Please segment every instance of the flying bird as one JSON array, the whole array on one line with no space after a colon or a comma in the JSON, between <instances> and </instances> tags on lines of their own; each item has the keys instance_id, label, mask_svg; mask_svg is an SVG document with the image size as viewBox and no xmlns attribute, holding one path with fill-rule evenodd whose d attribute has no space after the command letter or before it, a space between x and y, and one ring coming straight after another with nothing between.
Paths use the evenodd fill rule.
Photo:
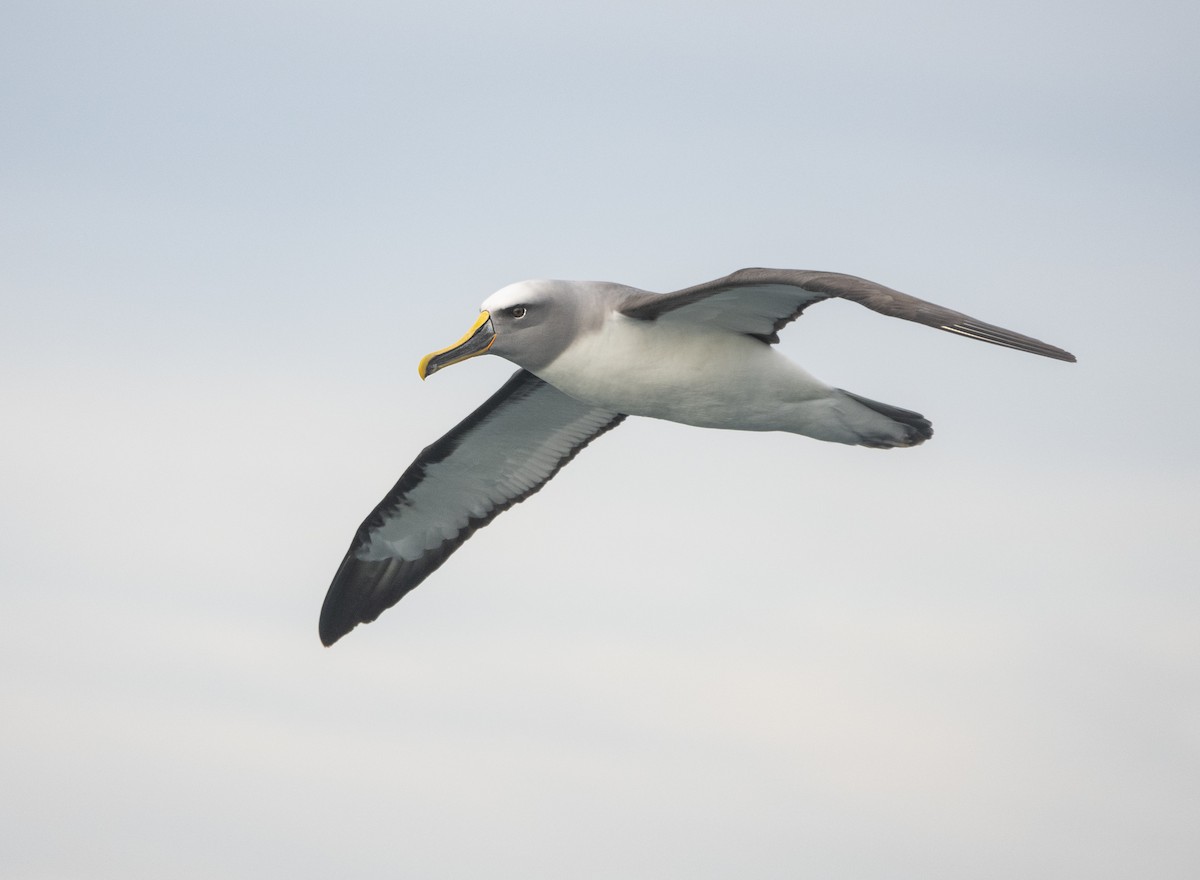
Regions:
<instances>
[{"instance_id":1,"label":"flying bird","mask_svg":"<svg viewBox=\"0 0 1200 880\"><path fill-rule=\"evenodd\" d=\"M781 355L774 347L779 331L815 303L834 298L850 300L882 314L927 325L959 335L1063 361L1076 361L1068 351L857 277L829 272L752 268L672 293L657 294L610 282L535 280L508 285L488 298L463 339L424 357L418 366L422 380L443 368L486 353L504 357L520 368L496 393L442 438L425 448L360 526L328 589L318 625L322 643L330 646L358 624L373 621L436 570L467 538L508 508L535 493L589 443L631 415L664 419L699 427L790 432L827 441L878 448L913 447L932 437L932 424L920 414L827 385Z\"/></svg>"}]
</instances>

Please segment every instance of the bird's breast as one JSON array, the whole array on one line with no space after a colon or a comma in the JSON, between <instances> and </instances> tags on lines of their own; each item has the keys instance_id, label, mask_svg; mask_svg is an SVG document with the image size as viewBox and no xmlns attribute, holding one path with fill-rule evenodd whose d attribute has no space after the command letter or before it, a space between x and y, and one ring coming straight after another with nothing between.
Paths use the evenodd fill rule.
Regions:
<instances>
[{"instance_id":1,"label":"bird's breast","mask_svg":"<svg viewBox=\"0 0 1200 880\"><path fill-rule=\"evenodd\" d=\"M539 377L580 401L618 412L664 419L698 426L767 430L777 429L775 412L780 403L820 396L828 389L763 342L745 335L693 325L641 321L614 315L601 329L579 338L551 363L536 372Z\"/></svg>"}]
</instances>

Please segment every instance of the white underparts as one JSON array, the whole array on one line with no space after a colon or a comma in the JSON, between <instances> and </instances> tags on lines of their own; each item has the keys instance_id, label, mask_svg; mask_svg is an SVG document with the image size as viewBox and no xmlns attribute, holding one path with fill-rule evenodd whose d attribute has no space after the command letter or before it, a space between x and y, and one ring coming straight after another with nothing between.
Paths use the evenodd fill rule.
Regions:
<instances>
[{"instance_id":1,"label":"white underparts","mask_svg":"<svg viewBox=\"0 0 1200 880\"><path fill-rule=\"evenodd\" d=\"M701 427L797 433L832 442L877 445L908 445L909 431L892 419L861 404L808 373L768 345L752 337L690 323L640 321L614 314L601 330L582 337L537 375L584 403L619 412L668 420Z\"/></svg>"}]
</instances>

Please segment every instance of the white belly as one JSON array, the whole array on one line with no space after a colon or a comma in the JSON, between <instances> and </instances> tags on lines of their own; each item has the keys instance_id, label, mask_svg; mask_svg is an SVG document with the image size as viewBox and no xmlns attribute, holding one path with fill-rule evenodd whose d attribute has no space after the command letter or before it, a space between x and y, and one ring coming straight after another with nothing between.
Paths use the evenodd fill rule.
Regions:
<instances>
[{"instance_id":1,"label":"white belly","mask_svg":"<svg viewBox=\"0 0 1200 880\"><path fill-rule=\"evenodd\" d=\"M834 390L779 354L775 349L751 337L689 324L639 321L614 314L602 330L583 337L537 375L576 399L615 411L669 420L697 426L749 430L807 431L799 424L812 418L814 403L829 399Z\"/></svg>"}]
</instances>

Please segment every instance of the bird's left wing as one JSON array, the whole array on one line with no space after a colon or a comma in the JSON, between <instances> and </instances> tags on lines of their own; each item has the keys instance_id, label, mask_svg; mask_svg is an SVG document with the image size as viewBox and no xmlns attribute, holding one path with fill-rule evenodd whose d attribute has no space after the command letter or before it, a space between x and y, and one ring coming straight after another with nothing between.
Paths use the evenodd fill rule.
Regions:
<instances>
[{"instance_id":1,"label":"bird's left wing","mask_svg":"<svg viewBox=\"0 0 1200 880\"><path fill-rule=\"evenodd\" d=\"M1064 361L1075 361L1075 357L1065 350L858 277L838 273L798 270L749 268L700 285L665 294L639 292L631 294L619 310L624 316L649 321L676 320L702 323L753 336L771 345L779 341L778 331L800 316L809 305L833 298L850 300L885 315L923 324L971 338Z\"/></svg>"},{"instance_id":2,"label":"bird's left wing","mask_svg":"<svg viewBox=\"0 0 1200 880\"><path fill-rule=\"evenodd\" d=\"M360 623L373 621L436 570L468 537L500 513L537 491L587 444L622 421L625 415L585 405L524 370L520 370L496 393L455 428L423 451L359 528L331 584L322 607L319 629L322 642L329 646Z\"/></svg>"}]
</instances>

